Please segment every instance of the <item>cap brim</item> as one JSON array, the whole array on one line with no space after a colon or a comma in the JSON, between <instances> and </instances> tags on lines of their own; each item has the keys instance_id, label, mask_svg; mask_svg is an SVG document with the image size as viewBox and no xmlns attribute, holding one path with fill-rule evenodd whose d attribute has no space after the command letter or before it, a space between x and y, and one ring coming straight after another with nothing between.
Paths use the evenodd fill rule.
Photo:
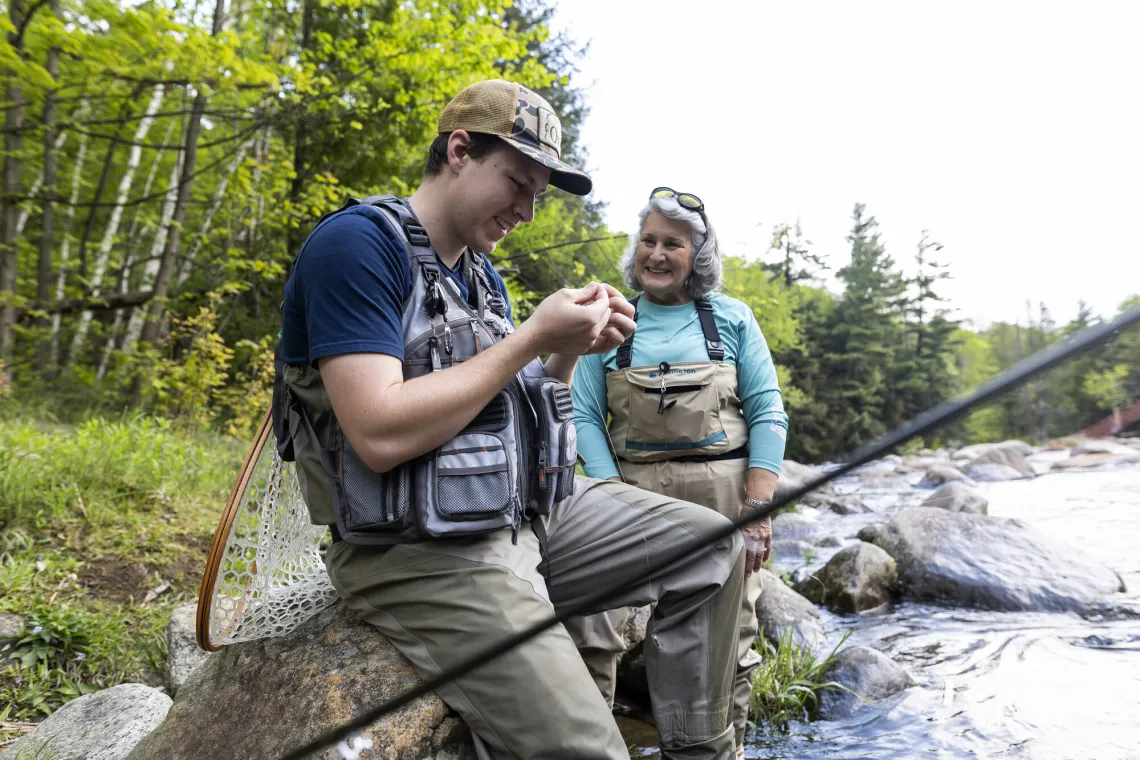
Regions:
<instances>
[{"instance_id":1,"label":"cap brim","mask_svg":"<svg viewBox=\"0 0 1140 760\"><path fill-rule=\"evenodd\" d=\"M592 181L589 176L554 157L540 150L512 139L500 136L500 138L531 159L550 169L552 173L549 184L572 194L580 196L588 195L592 189Z\"/></svg>"}]
</instances>

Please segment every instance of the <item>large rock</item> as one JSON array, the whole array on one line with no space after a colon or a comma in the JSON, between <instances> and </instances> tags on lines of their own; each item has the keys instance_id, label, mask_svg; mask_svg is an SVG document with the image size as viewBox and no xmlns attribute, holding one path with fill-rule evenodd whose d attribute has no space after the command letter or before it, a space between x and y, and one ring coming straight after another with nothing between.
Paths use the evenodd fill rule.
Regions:
<instances>
[{"instance_id":1,"label":"large rock","mask_svg":"<svg viewBox=\"0 0 1140 760\"><path fill-rule=\"evenodd\" d=\"M970 486L963 482L958 481L945 484L922 502L922 506L945 509L955 512L966 512L980 514L988 514L988 501L979 490Z\"/></svg>"},{"instance_id":2,"label":"large rock","mask_svg":"<svg viewBox=\"0 0 1140 760\"><path fill-rule=\"evenodd\" d=\"M1017 520L956 512L935 508L921 507L904 510L887 524L863 529L858 537L879 546L895 559L903 594L912 599L999 610L1062 611L1085 611L1107 596L1125 589L1114 571L1037 532Z\"/></svg>"},{"instance_id":3,"label":"large rock","mask_svg":"<svg viewBox=\"0 0 1140 760\"><path fill-rule=\"evenodd\" d=\"M1135 458L1140 454L1137 449L1132 446L1110 440L1091 440L1073 449L1073 455L1090 454L1104 454L1113 455L1130 459Z\"/></svg>"},{"instance_id":4,"label":"large rock","mask_svg":"<svg viewBox=\"0 0 1140 760\"><path fill-rule=\"evenodd\" d=\"M1024 473L1008 465L988 462L971 465L967 473L969 478L977 482L1002 482L1024 478Z\"/></svg>"},{"instance_id":5,"label":"large rock","mask_svg":"<svg viewBox=\"0 0 1140 760\"><path fill-rule=\"evenodd\" d=\"M774 644L790 629L793 641L802 646L815 651L822 646L825 636L819 621L819 612L811 602L786 585L781 578L761 568L760 572L763 588L757 603L757 613L760 632Z\"/></svg>"},{"instance_id":6,"label":"large rock","mask_svg":"<svg viewBox=\"0 0 1140 760\"><path fill-rule=\"evenodd\" d=\"M1003 465L1009 467L1024 476L1033 476L1037 473L1026 459L1020 447L1015 442L1010 444L999 444L973 459L970 465L970 470L981 465L988 464Z\"/></svg>"},{"instance_id":7,"label":"large rock","mask_svg":"<svg viewBox=\"0 0 1140 760\"><path fill-rule=\"evenodd\" d=\"M24 621L20 616L9 613L0 613L0 641L10 639L15 639L20 637L24 629Z\"/></svg>"},{"instance_id":8,"label":"large rock","mask_svg":"<svg viewBox=\"0 0 1140 760\"><path fill-rule=\"evenodd\" d=\"M70 701L46 719L32 732L24 736L0 754L0 760L15 760L19 758L50 758L54 760L122 760L150 733L163 722L171 706L170 696L143 684L123 684Z\"/></svg>"},{"instance_id":9,"label":"large rock","mask_svg":"<svg viewBox=\"0 0 1140 760\"><path fill-rule=\"evenodd\" d=\"M864 647L858 647L841 651L834 662L822 673L823 682L835 681L855 693L836 689L825 689L819 693L819 704L818 717L824 720L835 720L849 717L863 707L891 696L913 685L914 681L904 669L888 657L877 650Z\"/></svg>"},{"instance_id":10,"label":"large rock","mask_svg":"<svg viewBox=\"0 0 1140 760\"><path fill-rule=\"evenodd\" d=\"M822 471L808 465L804 465L786 458L782 463L780 476L777 483L773 499L782 499L796 489L823 475ZM832 490L830 484L826 484L816 491L829 494Z\"/></svg>"},{"instance_id":11,"label":"large rock","mask_svg":"<svg viewBox=\"0 0 1140 760\"><path fill-rule=\"evenodd\" d=\"M842 612L856 613L882 606L889 602L898 580L894 560L880 547L863 541L849 546L836 553L818 573L795 584L794 590L815 604L823 604Z\"/></svg>"},{"instance_id":12,"label":"large rock","mask_svg":"<svg viewBox=\"0 0 1140 760\"><path fill-rule=\"evenodd\" d=\"M634 609L623 625L619 626L616 631L625 644L627 651L645 639L647 625L652 613L653 605L649 605Z\"/></svg>"},{"instance_id":13,"label":"large rock","mask_svg":"<svg viewBox=\"0 0 1140 760\"><path fill-rule=\"evenodd\" d=\"M287 635L233 645L211 655L182 686L166 720L131 753L130 760L200 760L228 757L256 760L278 758L367 710L420 684L414 667L374 628L356 619L344 605L338 603L318 614ZM421 760L454 754L467 734L466 727L434 693L420 697L362 731L372 742L375 757ZM322 760L340 760L341 756L334 747L313 756Z\"/></svg>"},{"instance_id":14,"label":"large rock","mask_svg":"<svg viewBox=\"0 0 1140 760\"><path fill-rule=\"evenodd\" d=\"M937 487L949 482L967 480L966 476L961 470L946 464L932 466L917 486L926 488L933 487Z\"/></svg>"},{"instance_id":15,"label":"large rock","mask_svg":"<svg viewBox=\"0 0 1140 760\"><path fill-rule=\"evenodd\" d=\"M818 509L825 509L840 515L860 514L870 512L870 508L865 505L861 498L853 494L843 494L811 492L802 499L802 504Z\"/></svg>"},{"instance_id":16,"label":"large rock","mask_svg":"<svg viewBox=\"0 0 1140 760\"><path fill-rule=\"evenodd\" d=\"M772 534L775 541L796 539L801 540L809 540L815 536L820 528L818 520L800 513L782 513L772 519Z\"/></svg>"},{"instance_id":17,"label":"large rock","mask_svg":"<svg viewBox=\"0 0 1140 760\"><path fill-rule=\"evenodd\" d=\"M199 648L195 636L196 602L176 608L172 611L167 630L168 655L166 671L166 685L170 694L176 694L195 669L208 658L209 653Z\"/></svg>"}]
</instances>

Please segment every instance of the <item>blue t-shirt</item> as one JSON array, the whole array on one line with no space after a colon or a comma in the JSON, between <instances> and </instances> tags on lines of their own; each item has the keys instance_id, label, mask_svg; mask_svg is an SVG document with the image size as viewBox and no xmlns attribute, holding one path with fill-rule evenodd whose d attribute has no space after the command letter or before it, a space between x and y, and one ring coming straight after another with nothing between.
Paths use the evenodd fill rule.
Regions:
<instances>
[{"instance_id":1,"label":"blue t-shirt","mask_svg":"<svg viewBox=\"0 0 1140 760\"><path fill-rule=\"evenodd\" d=\"M297 262L285 286L281 342L282 358L286 364L317 363L319 359L341 354L362 352L383 353L403 360L402 311L412 289L412 270L403 244L379 209L359 204L325 220L308 237ZM453 271L441 264L442 271L456 283L465 300L469 296L461 260ZM484 256L485 268L492 286L507 299L505 284ZM508 304L507 319L513 318Z\"/></svg>"}]
</instances>

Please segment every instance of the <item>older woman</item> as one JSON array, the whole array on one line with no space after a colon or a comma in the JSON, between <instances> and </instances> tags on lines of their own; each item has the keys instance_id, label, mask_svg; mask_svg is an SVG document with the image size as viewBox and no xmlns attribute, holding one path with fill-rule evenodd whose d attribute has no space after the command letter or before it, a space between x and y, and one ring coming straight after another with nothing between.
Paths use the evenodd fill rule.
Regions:
<instances>
[{"instance_id":1,"label":"older woman","mask_svg":"<svg viewBox=\"0 0 1140 760\"><path fill-rule=\"evenodd\" d=\"M628 342L605 354L581 358L572 384L579 452L591 477L623 480L631 485L709 507L733 519L749 508L761 508L772 498L782 462L787 423L773 361L750 307L715 290L721 282L722 265L717 240L700 199L693 195L657 187L640 215L639 232L620 262L626 283L641 295L635 298L637 330ZM737 751L742 755L753 674L760 660L751 647L757 634L756 602L760 592L759 568L771 549L771 525L765 520L746 529L747 562L744 599L739 618L740 631L733 712ZM573 621L568 627L602 692L612 704L616 659L623 646L613 629L619 618L613 612Z\"/></svg>"}]
</instances>

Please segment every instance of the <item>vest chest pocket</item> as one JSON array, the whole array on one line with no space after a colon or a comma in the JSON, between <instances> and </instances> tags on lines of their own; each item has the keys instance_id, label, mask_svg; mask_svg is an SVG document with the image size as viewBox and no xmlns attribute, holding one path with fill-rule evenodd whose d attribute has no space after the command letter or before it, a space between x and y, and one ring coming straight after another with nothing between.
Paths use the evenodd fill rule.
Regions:
<instances>
[{"instance_id":1,"label":"vest chest pocket","mask_svg":"<svg viewBox=\"0 0 1140 760\"><path fill-rule=\"evenodd\" d=\"M512 507L514 491L509 458L503 440L495 435L487 433L471 433L458 436L437 452L435 472L435 498L438 513L449 520L477 520L504 513Z\"/></svg>"},{"instance_id":2,"label":"vest chest pocket","mask_svg":"<svg viewBox=\"0 0 1140 760\"><path fill-rule=\"evenodd\" d=\"M716 382L717 364L702 362L674 364L664 374L659 367L641 367L624 370L628 384L629 422L625 445L630 459L637 462L638 452L651 453L668 452L714 454L727 449L729 442L720 418L721 400Z\"/></svg>"}]
</instances>

